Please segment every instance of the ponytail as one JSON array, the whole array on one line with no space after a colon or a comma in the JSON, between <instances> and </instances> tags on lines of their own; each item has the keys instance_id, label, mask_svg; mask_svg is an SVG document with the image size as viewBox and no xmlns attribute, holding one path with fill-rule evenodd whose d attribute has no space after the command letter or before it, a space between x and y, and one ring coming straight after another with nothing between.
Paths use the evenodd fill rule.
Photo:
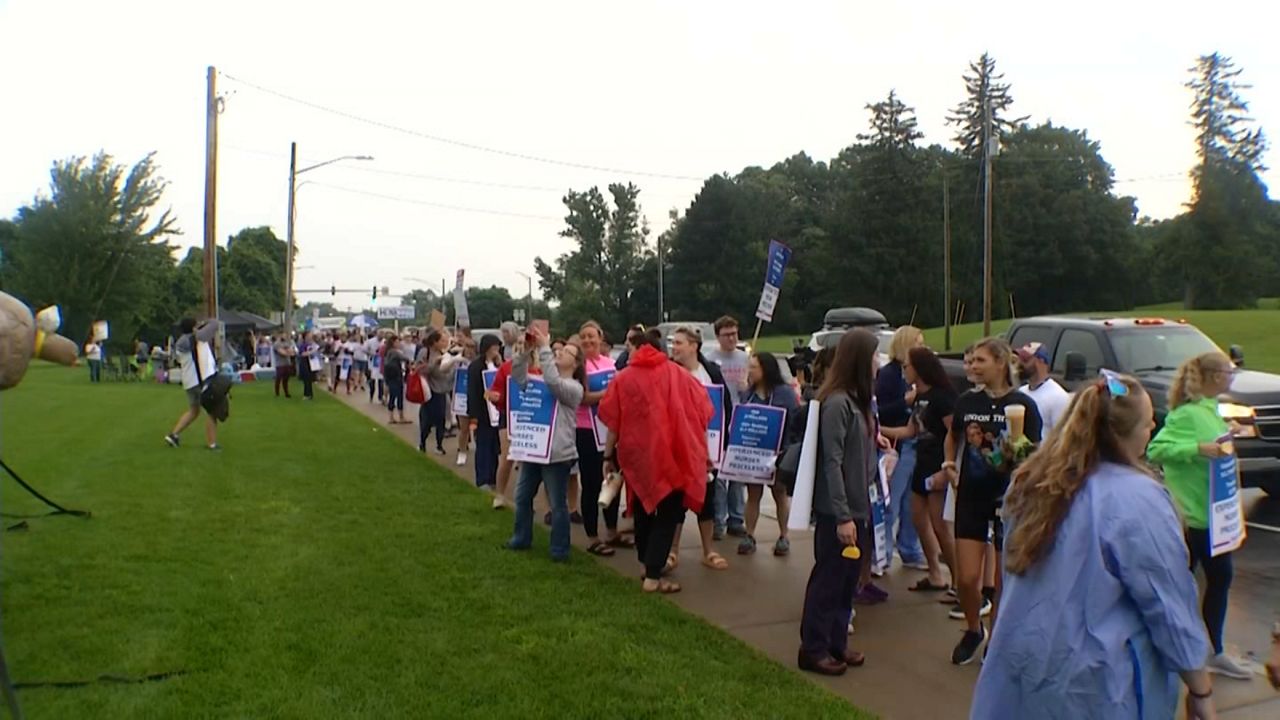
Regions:
<instances>
[{"instance_id":1,"label":"ponytail","mask_svg":"<svg viewBox=\"0 0 1280 720\"><path fill-rule=\"evenodd\" d=\"M1169 390L1168 396L1169 406L1171 410L1188 403L1198 401L1204 397L1203 389L1207 372L1216 366L1230 365L1230 360L1219 352L1209 352L1186 360L1179 366Z\"/></svg>"}]
</instances>

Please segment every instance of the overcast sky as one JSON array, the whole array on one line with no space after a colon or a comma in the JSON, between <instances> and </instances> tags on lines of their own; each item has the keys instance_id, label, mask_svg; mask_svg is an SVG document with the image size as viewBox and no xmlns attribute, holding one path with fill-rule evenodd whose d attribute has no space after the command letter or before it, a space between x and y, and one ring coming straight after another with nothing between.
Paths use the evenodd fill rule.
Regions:
<instances>
[{"instance_id":1,"label":"overcast sky","mask_svg":"<svg viewBox=\"0 0 1280 720\"><path fill-rule=\"evenodd\" d=\"M217 230L220 242L243 226L269 225L284 237L289 142L298 142L301 166L344 155L373 155L373 162L344 161L306 174L298 196L298 288L390 286L396 294L420 286L408 276L438 283L465 267L469 285L502 285L522 297L535 255L552 258L569 248L560 237L563 192L628 179L642 187L641 201L656 238L673 207L685 210L706 175L773 163L799 151L827 161L867 126L864 105L894 89L917 110L926 142L951 143L945 115L963 96L961 76L969 62L988 49L1011 84L1016 113L1088 131L1116 172L1119 192L1137 196L1141 215L1171 217L1190 198L1186 172L1195 161L1185 72L1198 54L1221 50L1244 68L1253 114L1272 138L1280 137L1280 52L1263 12L1234 14L1262 24L1237 31L1219 16L1206 23L1203 2L1164 2L1155 13L1122 2L991 3L982 17L972 3L926 0L908 3L814 2L371 2L143 2L0 0L0 215L8 216L47 186L51 160L103 150L130 164L153 149L169 187L165 199L180 221L182 251L202 241L206 66L217 65L226 111L221 115ZM520 159L428 139L424 135L615 171L585 169ZM230 78L409 131L396 131L289 102ZM367 299L348 295L338 306Z\"/></svg>"}]
</instances>

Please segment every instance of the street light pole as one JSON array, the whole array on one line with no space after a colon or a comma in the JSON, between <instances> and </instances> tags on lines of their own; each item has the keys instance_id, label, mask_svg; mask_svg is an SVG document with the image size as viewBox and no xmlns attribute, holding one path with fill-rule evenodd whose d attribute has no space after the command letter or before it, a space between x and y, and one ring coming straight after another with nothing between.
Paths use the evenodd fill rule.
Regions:
<instances>
[{"instance_id":1,"label":"street light pole","mask_svg":"<svg viewBox=\"0 0 1280 720\"><path fill-rule=\"evenodd\" d=\"M291 142L288 202L287 234L286 281L283 318L286 330L291 332L293 328L294 262L296 251L295 235L297 176L320 167L344 160L373 161L374 157L366 155L346 155L335 158L297 170L297 142Z\"/></svg>"},{"instance_id":2,"label":"street light pole","mask_svg":"<svg viewBox=\"0 0 1280 720\"><path fill-rule=\"evenodd\" d=\"M526 300L527 310L527 315L526 322L531 322L533 318L532 281L532 277L529 275L520 271L516 271L516 273L527 280L528 288L528 292Z\"/></svg>"}]
</instances>

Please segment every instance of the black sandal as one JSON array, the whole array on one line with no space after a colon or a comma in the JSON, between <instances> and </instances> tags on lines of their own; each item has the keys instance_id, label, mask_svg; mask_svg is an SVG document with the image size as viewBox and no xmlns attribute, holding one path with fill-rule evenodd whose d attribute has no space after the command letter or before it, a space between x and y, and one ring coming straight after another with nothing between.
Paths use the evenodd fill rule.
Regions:
<instances>
[{"instance_id":1,"label":"black sandal","mask_svg":"<svg viewBox=\"0 0 1280 720\"><path fill-rule=\"evenodd\" d=\"M607 557L611 557L615 555L614 549L605 543L601 542L594 542L587 549L588 553L598 556Z\"/></svg>"},{"instance_id":2,"label":"black sandal","mask_svg":"<svg viewBox=\"0 0 1280 720\"><path fill-rule=\"evenodd\" d=\"M944 585L935 585L927 578L923 578L907 589L914 592L942 592L948 590L950 586Z\"/></svg>"},{"instance_id":3,"label":"black sandal","mask_svg":"<svg viewBox=\"0 0 1280 720\"><path fill-rule=\"evenodd\" d=\"M604 542L609 546L615 548L630 549L635 547L635 543L633 539L620 534Z\"/></svg>"}]
</instances>

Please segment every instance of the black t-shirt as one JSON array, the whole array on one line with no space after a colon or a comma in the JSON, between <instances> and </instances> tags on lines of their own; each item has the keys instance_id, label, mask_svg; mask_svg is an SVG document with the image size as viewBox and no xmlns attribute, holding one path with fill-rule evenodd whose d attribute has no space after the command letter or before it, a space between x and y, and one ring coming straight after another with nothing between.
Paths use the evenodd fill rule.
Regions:
<instances>
[{"instance_id":1,"label":"black t-shirt","mask_svg":"<svg viewBox=\"0 0 1280 720\"><path fill-rule=\"evenodd\" d=\"M947 430L944 418L953 414L957 399L956 393L952 389L935 387L926 392L917 396L913 405L911 422L916 425L916 462L913 472L913 482L936 474L944 461L944 443Z\"/></svg>"},{"instance_id":2,"label":"black t-shirt","mask_svg":"<svg viewBox=\"0 0 1280 720\"><path fill-rule=\"evenodd\" d=\"M1042 423L1035 401L1024 393L1013 391L999 398L993 398L984 391L974 389L961 395L955 405L951 432L962 443L963 451L960 466L960 483L957 501L963 503L999 503L1008 487L1010 473L1001 471L992 465L991 454L1006 433L1005 407L1009 405L1021 405L1025 406L1024 434L1033 443L1039 444L1041 437Z\"/></svg>"}]
</instances>

